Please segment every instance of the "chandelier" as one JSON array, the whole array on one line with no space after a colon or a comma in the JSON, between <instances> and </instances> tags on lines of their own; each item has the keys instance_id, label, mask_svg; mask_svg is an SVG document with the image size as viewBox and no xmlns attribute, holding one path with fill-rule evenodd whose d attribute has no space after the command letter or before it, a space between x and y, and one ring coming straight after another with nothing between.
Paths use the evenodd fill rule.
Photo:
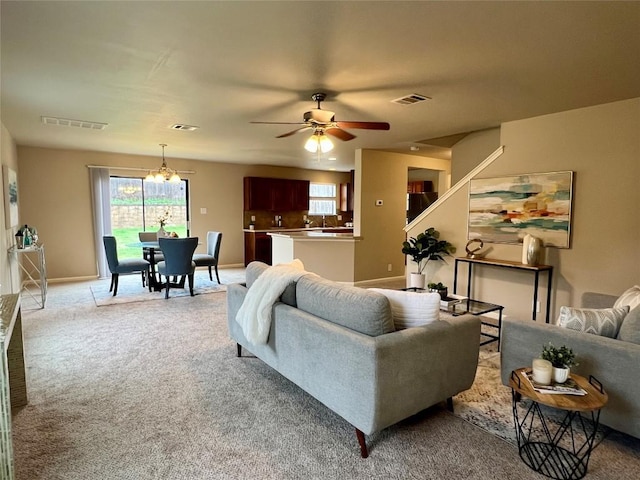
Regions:
<instances>
[{"instance_id":1,"label":"chandelier","mask_svg":"<svg viewBox=\"0 0 640 480\"><path fill-rule=\"evenodd\" d=\"M313 135L309 138L305 144L304 148L311 153L315 153L319 151L323 153L329 152L334 146L330 139L325 135L322 129L318 128L319 129L315 129Z\"/></svg>"},{"instance_id":2,"label":"chandelier","mask_svg":"<svg viewBox=\"0 0 640 480\"><path fill-rule=\"evenodd\" d=\"M173 183L177 183L181 181L181 179L176 170L168 168L166 162L164 154L164 149L168 144L159 144L162 148L162 163L161 167L157 170L151 170L147 176L145 177L145 181L148 181L158 183L162 183L166 181Z\"/></svg>"}]
</instances>

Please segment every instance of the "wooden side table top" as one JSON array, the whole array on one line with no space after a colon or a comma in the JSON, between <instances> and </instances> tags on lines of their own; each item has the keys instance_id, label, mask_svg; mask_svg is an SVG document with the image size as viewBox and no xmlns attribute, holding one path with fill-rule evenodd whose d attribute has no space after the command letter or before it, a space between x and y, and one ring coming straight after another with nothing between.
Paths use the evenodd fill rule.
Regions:
<instances>
[{"instance_id":1,"label":"wooden side table top","mask_svg":"<svg viewBox=\"0 0 640 480\"><path fill-rule=\"evenodd\" d=\"M601 409L608 402L608 394L603 390L602 392L584 377L573 373L569 375L579 386L587 392L587 395L553 394L546 394L535 391L533 387L524 375L524 372L532 370L530 367L524 367L513 371L509 382L509 386L518 393L536 402L552 407L565 410L578 411L592 411Z\"/></svg>"}]
</instances>

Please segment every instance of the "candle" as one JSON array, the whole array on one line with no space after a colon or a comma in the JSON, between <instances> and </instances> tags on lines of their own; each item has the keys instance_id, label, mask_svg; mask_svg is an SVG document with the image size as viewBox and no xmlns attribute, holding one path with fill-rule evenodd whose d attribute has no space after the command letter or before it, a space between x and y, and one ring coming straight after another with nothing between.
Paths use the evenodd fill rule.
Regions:
<instances>
[{"instance_id":1,"label":"candle","mask_svg":"<svg viewBox=\"0 0 640 480\"><path fill-rule=\"evenodd\" d=\"M549 361L537 358L533 360L533 380L537 383L544 385L548 385L551 383L552 371L552 365Z\"/></svg>"}]
</instances>

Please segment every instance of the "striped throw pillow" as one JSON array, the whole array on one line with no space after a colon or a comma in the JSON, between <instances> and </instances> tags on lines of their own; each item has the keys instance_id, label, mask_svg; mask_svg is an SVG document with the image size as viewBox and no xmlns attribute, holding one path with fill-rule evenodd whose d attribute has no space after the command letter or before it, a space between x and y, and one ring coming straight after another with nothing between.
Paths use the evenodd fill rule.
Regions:
<instances>
[{"instance_id":1,"label":"striped throw pillow","mask_svg":"<svg viewBox=\"0 0 640 480\"><path fill-rule=\"evenodd\" d=\"M636 307L640 305L640 286L637 285L630 288L623 293L616 301L612 307L617 308L627 305L632 310Z\"/></svg>"}]
</instances>

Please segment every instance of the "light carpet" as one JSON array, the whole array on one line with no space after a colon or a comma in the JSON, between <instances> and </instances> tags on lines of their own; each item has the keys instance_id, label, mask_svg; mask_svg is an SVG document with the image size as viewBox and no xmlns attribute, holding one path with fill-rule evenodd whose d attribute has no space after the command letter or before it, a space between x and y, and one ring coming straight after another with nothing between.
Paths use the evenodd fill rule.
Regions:
<instances>
[{"instance_id":1,"label":"light carpet","mask_svg":"<svg viewBox=\"0 0 640 480\"><path fill-rule=\"evenodd\" d=\"M225 294L201 295L188 299L125 304L97 309L87 284L51 285L47 309L25 312L23 319L30 405L16 411L12 424L17 480L98 480L301 479L532 479L544 478L524 466L513 445L477 426L471 417L468 421L451 414L439 405L367 438L371 457L361 460L353 427L256 358L235 356L235 345L227 336ZM640 475L640 441L621 434L609 435L592 455L587 479L637 479ZM509 391L500 384L485 385L491 367L483 365L472 390L480 388L484 402L504 404L504 396L488 393ZM473 396L471 392L453 398L458 415ZM488 354L489 363L496 359Z\"/></svg>"},{"instance_id":2,"label":"light carpet","mask_svg":"<svg viewBox=\"0 0 640 480\"><path fill-rule=\"evenodd\" d=\"M120 275L117 295L114 298L113 293L109 291L111 279L104 279L93 283L90 287L96 306L104 306L164 299L165 295L164 290L158 292L154 291L150 292L147 287L143 287L140 274ZM207 269L197 270L194 276L194 296L213 293L226 292L226 283L244 282L244 268L237 268L233 269L219 269L221 284L218 284L213 271L213 282L209 278ZM170 288L170 298L190 296L187 279L184 288Z\"/></svg>"}]
</instances>

